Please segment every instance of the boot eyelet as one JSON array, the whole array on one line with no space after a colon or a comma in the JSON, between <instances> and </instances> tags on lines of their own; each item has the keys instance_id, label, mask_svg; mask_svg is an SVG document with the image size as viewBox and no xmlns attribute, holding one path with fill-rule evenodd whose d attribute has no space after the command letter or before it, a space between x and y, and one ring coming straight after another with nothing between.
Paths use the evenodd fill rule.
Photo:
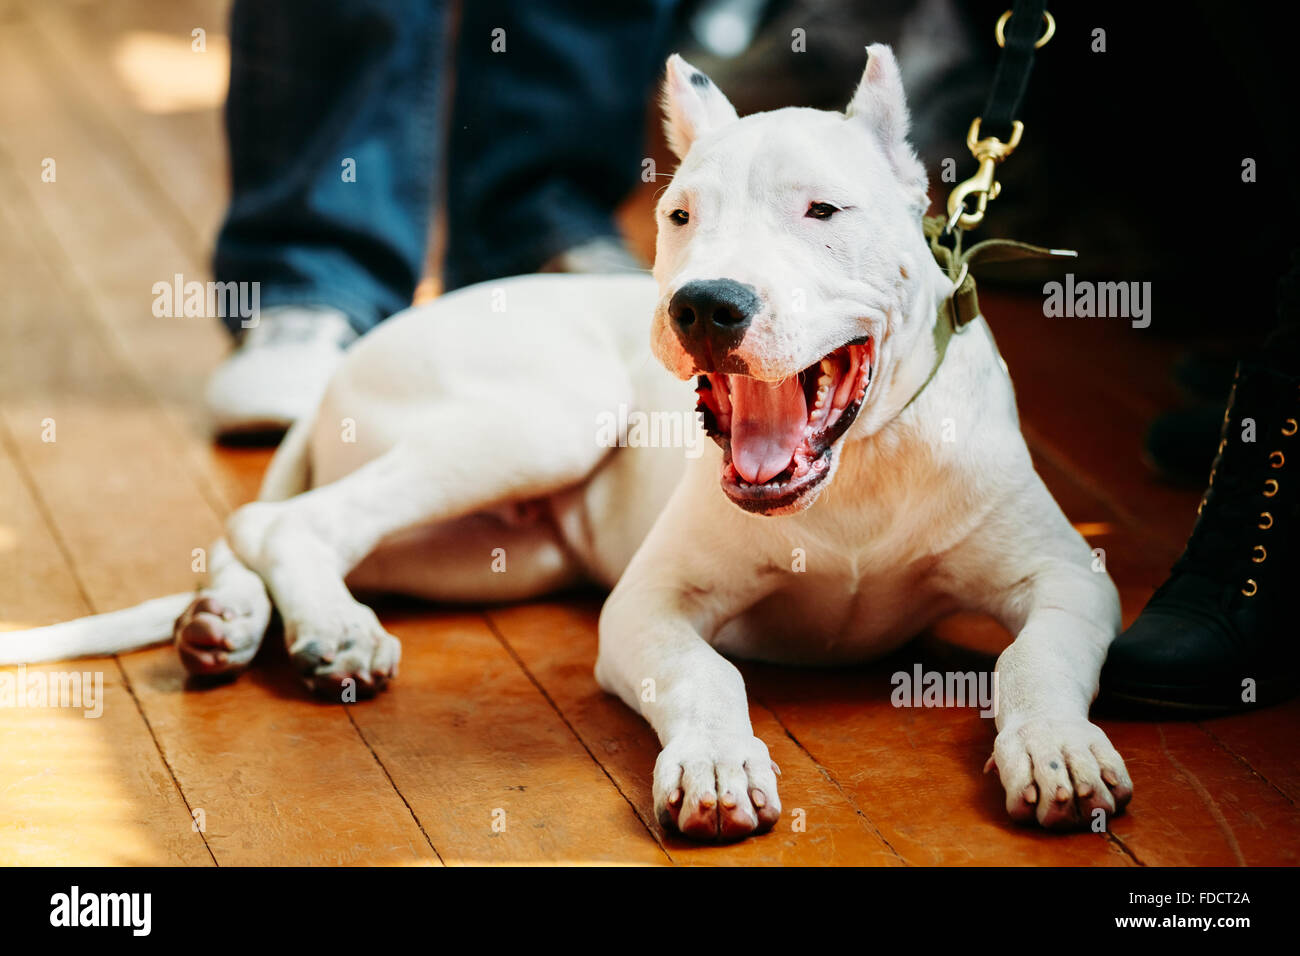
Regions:
<instances>
[{"instance_id":1,"label":"boot eyelet","mask_svg":"<svg viewBox=\"0 0 1300 956\"><path fill-rule=\"evenodd\" d=\"M1247 579L1247 587L1242 587L1241 592L1242 594L1248 597L1254 596L1258 590L1258 586L1254 579Z\"/></svg>"},{"instance_id":2,"label":"boot eyelet","mask_svg":"<svg viewBox=\"0 0 1300 956\"><path fill-rule=\"evenodd\" d=\"M1285 460L1283 453L1279 450L1270 453L1269 459L1272 468L1279 469L1283 467Z\"/></svg>"},{"instance_id":3,"label":"boot eyelet","mask_svg":"<svg viewBox=\"0 0 1300 956\"><path fill-rule=\"evenodd\" d=\"M1266 497L1272 497L1276 495L1279 489L1279 484L1277 480L1272 478L1268 478L1265 483L1265 489L1262 494Z\"/></svg>"},{"instance_id":4,"label":"boot eyelet","mask_svg":"<svg viewBox=\"0 0 1300 956\"><path fill-rule=\"evenodd\" d=\"M1266 549L1261 545L1256 545L1253 550L1253 551L1256 556L1252 557L1252 562L1258 564L1262 563L1266 560L1267 554Z\"/></svg>"},{"instance_id":5,"label":"boot eyelet","mask_svg":"<svg viewBox=\"0 0 1300 956\"><path fill-rule=\"evenodd\" d=\"M1273 523L1273 518L1270 512L1265 511L1260 513L1261 522L1258 524L1258 528L1266 530L1272 527Z\"/></svg>"},{"instance_id":6,"label":"boot eyelet","mask_svg":"<svg viewBox=\"0 0 1300 956\"><path fill-rule=\"evenodd\" d=\"M1281 430L1284 436L1292 436L1296 434L1297 430L1297 420L1294 418L1288 418L1283 426Z\"/></svg>"}]
</instances>

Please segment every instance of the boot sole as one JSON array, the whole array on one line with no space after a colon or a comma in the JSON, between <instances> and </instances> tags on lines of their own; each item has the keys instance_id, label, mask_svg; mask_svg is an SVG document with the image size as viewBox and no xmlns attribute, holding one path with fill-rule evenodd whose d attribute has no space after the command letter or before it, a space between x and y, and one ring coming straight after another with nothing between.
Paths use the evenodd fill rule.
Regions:
<instances>
[{"instance_id":1,"label":"boot sole","mask_svg":"<svg viewBox=\"0 0 1300 956\"><path fill-rule=\"evenodd\" d=\"M1147 710L1190 718L1201 715L1210 716L1224 716L1282 703L1300 694L1300 682L1271 683L1257 685L1257 700L1253 702L1242 702L1237 695L1229 702L1224 702L1222 688L1208 687L1191 688L1181 687L1154 687L1141 691L1124 691L1106 690L1099 698L1099 703L1125 704Z\"/></svg>"}]
</instances>

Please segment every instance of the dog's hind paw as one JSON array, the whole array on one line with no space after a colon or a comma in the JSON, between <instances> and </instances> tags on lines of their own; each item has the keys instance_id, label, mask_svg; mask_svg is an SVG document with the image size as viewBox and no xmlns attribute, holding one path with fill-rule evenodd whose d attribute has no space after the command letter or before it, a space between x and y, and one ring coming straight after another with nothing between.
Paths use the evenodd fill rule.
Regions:
<instances>
[{"instance_id":1,"label":"dog's hind paw","mask_svg":"<svg viewBox=\"0 0 1300 956\"><path fill-rule=\"evenodd\" d=\"M1102 730L1084 719L1037 719L1009 723L996 737L994 751L984 769L996 771L1005 790L1008 815L1019 822L1034 821L1051 830L1090 827L1099 819L1106 823L1110 817L1122 812L1132 796L1133 786L1122 759Z\"/></svg>"},{"instance_id":2,"label":"dog's hind paw","mask_svg":"<svg viewBox=\"0 0 1300 956\"><path fill-rule=\"evenodd\" d=\"M352 700L376 695L396 676L401 654L400 641L384 630L372 610L360 604L354 603L333 614L314 615L310 621L286 621L285 640L295 668L311 690L322 697L349 702L349 690L355 690Z\"/></svg>"},{"instance_id":3,"label":"dog's hind paw","mask_svg":"<svg viewBox=\"0 0 1300 956\"><path fill-rule=\"evenodd\" d=\"M658 757L654 771L653 788L655 814L666 831L676 831L692 839L713 842L733 841L772 829L782 812L775 779L779 771L771 760L766 745L756 737L713 737L691 735L672 739Z\"/></svg>"},{"instance_id":4,"label":"dog's hind paw","mask_svg":"<svg viewBox=\"0 0 1300 956\"><path fill-rule=\"evenodd\" d=\"M271 604L259 584L257 592L238 597L215 591L202 592L176 621L173 632L174 642L183 665L189 674L199 677L234 676L246 668L258 651L270 620Z\"/></svg>"}]
</instances>

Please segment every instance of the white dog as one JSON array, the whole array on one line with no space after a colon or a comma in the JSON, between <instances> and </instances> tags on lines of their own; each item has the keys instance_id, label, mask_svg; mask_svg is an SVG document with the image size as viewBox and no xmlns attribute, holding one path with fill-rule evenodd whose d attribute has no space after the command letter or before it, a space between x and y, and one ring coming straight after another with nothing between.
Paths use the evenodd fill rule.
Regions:
<instances>
[{"instance_id":1,"label":"white dog","mask_svg":"<svg viewBox=\"0 0 1300 956\"><path fill-rule=\"evenodd\" d=\"M236 511L211 555L207 588L94 618L0 637L0 660L12 662L121 651L173 633L186 667L195 674L236 673L254 657L276 604L292 659L316 691L378 690L395 674L401 647L349 588L383 589L438 600L518 600L593 579L613 589L601 615L597 681L649 720L663 744L652 781L656 811L664 825L701 839L733 839L772 827L780 813L775 766L751 727L743 680L727 656L818 664L869 659L893 650L937 618L963 608L989 612L1018 636L997 662L999 696L993 757L1013 817L1058 827L1122 809L1132 790L1122 759L1087 715L1103 659L1120 621L1116 590L1035 474L1019 428L1011 384L982 319L938 349L935 315L954 288L922 237L926 176L907 142L908 113L890 49L873 45L861 84L844 114L792 108L740 118L714 83L676 56L669 60L664 100L669 141L682 164L660 199L655 277L530 276L465 289L392 318L352 346L313 419L294 426L272 462L259 500ZM645 319L653 314L652 353L680 380L699 376L699 404L712 443L700 446L690 390L655 366L646 350ZM643 421L657 421L658 442L647 441Z\"/></svg>"}]
</instances>

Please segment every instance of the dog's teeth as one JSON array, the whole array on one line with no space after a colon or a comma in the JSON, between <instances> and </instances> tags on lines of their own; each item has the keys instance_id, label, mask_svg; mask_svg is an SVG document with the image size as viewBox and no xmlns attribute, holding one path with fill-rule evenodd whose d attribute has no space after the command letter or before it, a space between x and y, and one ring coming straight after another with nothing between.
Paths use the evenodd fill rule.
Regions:
<instances>
[{"instance_id":1,"label":"dog's teeth","mask_svg":"<svg viewBox=\"0 0 1300 956\"><path fill-rule=\"evenodd\" d=\"M815 422L823 408L828 402L835 384L833 374L833 363L828 359L822 359L821 366L823 373L818 377L814 404L810 418L810 423Z\"/></svg>"},{"instance_id":2,"label":"dog's teeth","mask_svg":"<svg viewBox=\"0 0 1300 956\"><path fill-rule=\"evenodd\" d=\"M726 416L730 415L732 408L730 400L730 377L724 375L716 377L721 386L713 389L714 398L717 403L720 412Z\"/></svg>"}]
</instances>

